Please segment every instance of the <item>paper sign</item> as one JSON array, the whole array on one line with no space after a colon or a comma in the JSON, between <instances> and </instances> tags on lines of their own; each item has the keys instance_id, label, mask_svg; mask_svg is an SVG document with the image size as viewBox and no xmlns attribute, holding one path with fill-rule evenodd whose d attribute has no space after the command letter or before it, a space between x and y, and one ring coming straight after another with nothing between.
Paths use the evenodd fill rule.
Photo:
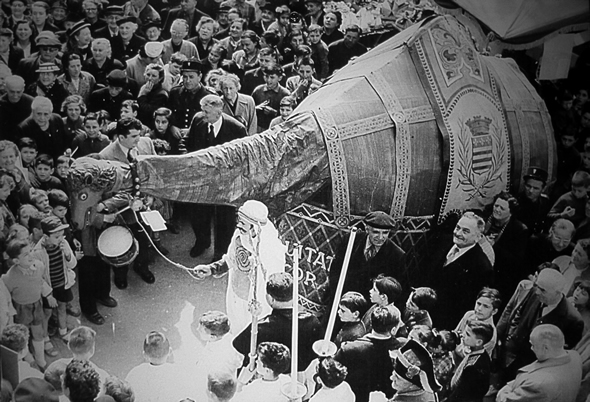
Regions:
<instances>
[{"instance_id":1,"label":"paper sign","mask_svg":"<svg viewBox=\"0 0 590 402\"><path fill-rule=\"evenodd\" d=\"M544 43L543 54L541 61L539 75L539 80L549 80L564 79L568 77L571 61L572 51L574 44L575 35L567 34L569 35L559 35L549 40Z\"/></svg>"},{"instance_id":2,"label":"paper sign","mask_svg":"<svg viewBox=\"0 0 590 402\"><path fill-rule=\"evenodd\" d=\"M155 211L150 211L140 212L140 215L145 223L150 226L151 229L156 232L158 231L162 231L167 229L165 221L159 212L154 210Z\"/></svg>"}]
</instances>

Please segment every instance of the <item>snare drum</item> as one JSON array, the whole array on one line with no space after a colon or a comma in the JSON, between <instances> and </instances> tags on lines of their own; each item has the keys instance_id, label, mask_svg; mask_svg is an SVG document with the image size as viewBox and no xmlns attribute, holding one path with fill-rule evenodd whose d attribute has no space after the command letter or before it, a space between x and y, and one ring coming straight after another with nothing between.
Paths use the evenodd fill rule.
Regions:
<instances>
[{"instance_id":1,"label":"snare drum","mask_svg":"<svg viewBox=\"0 0 590 402\"><path fill-rule=\"evenodd\" d=\"M114 267L121 267L126 266L133 262L137 256L139 251L138 242L133 236L131 231L127 228L123 226L111 226L102 232L98 239L98 251L103 260Z\"/></svg>"}]
</instances>

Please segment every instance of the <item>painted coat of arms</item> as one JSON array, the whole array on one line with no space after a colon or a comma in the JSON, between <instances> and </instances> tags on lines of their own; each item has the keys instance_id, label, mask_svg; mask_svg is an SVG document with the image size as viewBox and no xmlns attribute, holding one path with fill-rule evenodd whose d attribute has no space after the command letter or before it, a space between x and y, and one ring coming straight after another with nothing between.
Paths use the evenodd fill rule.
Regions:
<instances>
[{"instance_id":1,"label":"painted coat of arms","mask_svg":"<svg viewBox=\"0 0 590 402\"><path fill-rule=\"evenodd\" d=\"M477 197L485 199L495 196L489 190L495 190L498 181L503 182L502 174L506 163L507 153L506 144L500 127L493 119L485 116L474 116L464 121L460 121L456 139L457 163L458 180L455 185L455 189L461 188L465 197L465 201L468 202Z\"/></svg>"}]
</instances>

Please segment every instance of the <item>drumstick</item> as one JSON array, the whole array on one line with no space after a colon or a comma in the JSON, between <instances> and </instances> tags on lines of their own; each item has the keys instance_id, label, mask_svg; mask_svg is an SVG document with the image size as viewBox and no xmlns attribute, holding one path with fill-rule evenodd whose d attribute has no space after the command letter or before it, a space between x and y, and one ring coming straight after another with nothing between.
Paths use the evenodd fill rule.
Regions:
<instances>
[{"instance_id":1,"label":"drumstick","mask_svg":"<svg viewBox=\"0 0 590 402\"><path fill-rule=\"evenodd\" d=\"M114 213L113 215L117 215L131 208L131 206L127 205L129 206L127 206L124 208Z\"/></svg>"}]
</instances>

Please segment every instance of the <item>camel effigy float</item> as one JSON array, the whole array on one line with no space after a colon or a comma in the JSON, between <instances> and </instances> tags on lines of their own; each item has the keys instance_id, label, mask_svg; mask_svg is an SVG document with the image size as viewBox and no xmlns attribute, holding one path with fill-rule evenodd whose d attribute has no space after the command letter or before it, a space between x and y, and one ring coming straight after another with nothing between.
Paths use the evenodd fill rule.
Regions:
<instances>
[{"instance_id":1,"label":"camel effigy float","mask_svg":"<svg viewBox=\"0 0 590 402\"><path fill-rule=\"evenodd\" d=\"M284 124L259 134L182 156L139 156L137 166L140 191L160 198L191 203L238 205L249 199L257 199L268 205L285 242L302 245L299 263L301 306L316 312L322 312L327 273L335 250L344 234L352 227L362 225L360 218L370 211L381 210L389 213L400 222L393 239L412 256L407 269L418 263L430 229L455 211L483 207L501 190L519 191L524 172L531 166L543 167L553 176L556 168L555 142L546 106L513 60L481 55L467 28L450 15L428 19L410 27L352 62L336 73L316 92L304 100ZM80 158L72 165L72 219L79 229L83 227L85 212L103 193L129 189L134 186L128 168L119 163Z\"/></svg>"}]
</instances>

